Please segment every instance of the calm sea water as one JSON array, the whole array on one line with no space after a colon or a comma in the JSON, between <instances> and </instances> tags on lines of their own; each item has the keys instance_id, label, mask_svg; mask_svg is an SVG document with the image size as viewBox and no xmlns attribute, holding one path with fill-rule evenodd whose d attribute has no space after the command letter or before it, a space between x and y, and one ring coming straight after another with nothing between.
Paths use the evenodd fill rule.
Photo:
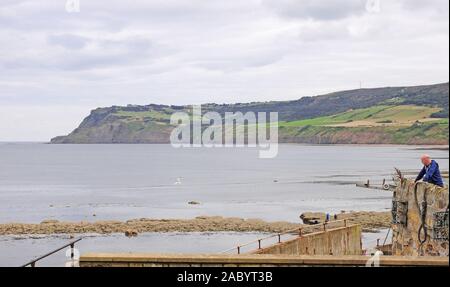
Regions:
<instances>
[{"instance_id":1,"label":"calm sea water","mask_svg":"<svg viewBox=\"0 0 450 287\"><path fill-rule=\"evenodd\" d=\"M448 170L448 151L430 150L419 150L415 147L381 146L327 146L281 145L278 157L271 159L259 159L257 149L175 149L168 145L59 145L37 144L0 144L0 222L18 222L37 223L46 219L75 221L82 220L126 220L136 218L192 218L198 216L226 216L298 222L300 213L310 211L339 212L343 210L361 210L378 211L390 209L391 193L355 188L355 182L362 181L381 182L383 178L390 179L394 168L417 171L421 168L419 158L421 154L427 152L437 159L443 169ZM189 201L199 201L200 205L188 205Z\"/></svg>"},{"instance_id":2,"label":"calm sea water","mask_svg":"<svg viewBox=\"0 0 450 287\"><path fill-rule=\"evenodd\" d=\"M406 171L418 171L421 167L418 157L423 153L429 153L438 161L443 169L448 170L448 151L420 149L416 147L382 146L327 146L281 145L278 157L271 159L259 159L257 150L247 149L175 149L167 145L59 145L0 143L0 223L17 222L37 223L46 219L75 221L84 220L125 220L144 217L151 218L191 218L202 215L259 218L271 221L282 220L298 222L301 212L312 211L335 212L355 210L381 211L390 209L391 193L355 188L355 182L369 180L374 183L391 178L394 166ZM81 252L149 252L196 253L217 252L267 235L259 233L146 233L130 239L121 234L87 236L78 246ZM17 266L64 244L69 240L66 235L52 236L0 236L0 266ZM63 266L67 259L63 252L41 262L40 266ZM376 245L376 238L385 238L385 232L378 234L365 234L363 239L365 247ZM188 201L199 201L201 205L189 205Z\"/></svg>"},{"instance_id":3,"label":"calm sea water","mask_svg":"<svg viewBox=\"0 0 450 287\"><path fill-rule=\"evenodd\" d=\"M75 244L79 254L93 252L134 253L138 252L147 253L183 253L187 254L204 253L221 253L228 250L226 254L236 254L236 250L229 249L242 244L256 241L261 238L267 238L269 234L265 233L244 233L228 232L206 233L143 233L136 237L128 238L121 234L102 235L94 234L79 235L84 239ZM68 235L40 235L38 236L0 236L0 266L20 266L41 255L45 254L66 244L71 240ZM36 266L63 266L70 261L66 250L63 250L41 261ZM363 249L375 247L379 238L383 243L388 233L386 229L376 233L363 233ZM263 241L262 246L266 247L276 243L278 238L274 237ZM242 252L248 252L257 249L257 244L255 243L241 249ZM283 240L289 239L290 235L284 235Z\"/></svg>"},{"instance_id":4,"label":"calm sea water","mask_svg":"<svg viewBox=\"0 0 450 287\"><path fill-rule=\"evenodd\" d=\"M131 252L154 253L183 253L187 254L204 253L218 253L243 243L255 241L259 238L268 236L267 234L257 233L245 233L222 232L218 233L144 233L132 238L127 238L122 234L100 235L88 234L82 235L83 239L75 245L79 253L83 254L91 252L101 252L126 253ZM41 255L45 254L66 244L72 240L66 235L53 235L51 236L0 236L0 266L20 266ZM39 262L36 266L56 266L62 267L68 262L70 258L66 256L66 249ZM247 250L242 251L249 251L257 248L256 245ZM266 243L270 245L271 241Z\"/></svg>"}]
</instances>

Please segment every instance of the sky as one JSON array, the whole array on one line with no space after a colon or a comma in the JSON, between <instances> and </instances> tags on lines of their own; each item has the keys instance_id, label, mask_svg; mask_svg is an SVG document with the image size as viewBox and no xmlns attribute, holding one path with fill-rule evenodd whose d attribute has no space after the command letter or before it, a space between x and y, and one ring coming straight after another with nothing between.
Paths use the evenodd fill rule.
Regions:
<instances>
[{"instance_id":1,"label":"sky","mask_svg":"<svg viewBox=\"0 0 450 287\"><path fill-rule=\"evenodd\" d=\"M349 89L394 86L408 86L449 82L449 0L168 0L139 0L131 1L107 0L0 0L0 141L48 141L52 137L69 133L95 108L116 105L161 103L175 104L228 103L295 99Z\"/></svg>"}]
</instances>

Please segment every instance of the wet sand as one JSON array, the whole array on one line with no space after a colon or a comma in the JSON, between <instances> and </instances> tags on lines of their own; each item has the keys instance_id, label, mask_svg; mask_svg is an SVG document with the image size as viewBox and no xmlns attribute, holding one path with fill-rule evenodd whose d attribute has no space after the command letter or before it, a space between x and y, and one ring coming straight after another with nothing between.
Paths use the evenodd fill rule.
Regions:
<instances>
[{"instance_id":1,"label":"wet sand","mask_svg":"<svg viewBox=\"0 0 450 287\"><path fill-rule=\"evenodd\" d=\"M149 219L145 218L139 219L129 220L125 222L118 221L76 222L62 222L55 220L47 220L38 224L14 223L0 224L0 235L28 235L39 234L43 235L62 234L80 234L93 233L102 234L123 233L129 236L136 236L140 233L155 232L225 232L229 231L238 232L262 232L273 233L284 232L300 228L305 225L299 223L285 222L267 222L262 220L256 219L226 218L222 217L208 217L204 216L186 220L179 220ZM356 212L354 213L340 214L337 219L349 219L350 223L362 224L364 232L375 232L379 230L390 226L390 212ZM316 216L319 215L325 218L325 214L308 214Z\"/></svg>"}]
</instances>

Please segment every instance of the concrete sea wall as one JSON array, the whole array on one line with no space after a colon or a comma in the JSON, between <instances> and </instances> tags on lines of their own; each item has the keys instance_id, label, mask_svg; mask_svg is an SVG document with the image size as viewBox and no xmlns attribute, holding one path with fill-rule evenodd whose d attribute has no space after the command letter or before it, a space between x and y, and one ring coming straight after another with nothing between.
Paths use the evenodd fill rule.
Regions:
<instances>
[{"instance_id":1,"label":"concrete sea wall","mask_svg":"<svg viewBox=\"0 0 450 287\"><path fill-rule=\"evenodd\" d=\"M448 236L449 228L448 210L449 200L449 193L448 188L443 188L430 184L420 182L415 185L414 181L404 179L400 181L394 193L392 210L393 222L393 255L402 256L449 256L449 240Z\"/></svg>"},{"instance_id":2,"label":"concrete sea wall","mask_svg":"<svg viewBox=\"0 0 450 287\"><path fill-rule=\"evenodd\" d=\"M92 253L81 256L80 261L80 267L311 267L318 266L322 267L327 266L366 266L369 256L317 256L303 255L299 256L283 255L224 255L210 254L204 255L198 254L194 255L166 254L124 254L116 253L112 254L98 253ZM380 258L380 266L437 266L446 267L450 265L446 258L438 257L392 257L386 256Z\"/></svg>"},{"instance_id":3,"label":"concrete sea wall","mask_svg":"<svg viewBox=\"0 0 450 287\"><path fill-rule=\"evenodd\" d=\"M309 234L265 248L256 251L252 254L291 255L332 255L336 256L351 255L362 255L361 230L360 224L347 227L343 227L325 231Z\"/></svg>"}]
</instances>

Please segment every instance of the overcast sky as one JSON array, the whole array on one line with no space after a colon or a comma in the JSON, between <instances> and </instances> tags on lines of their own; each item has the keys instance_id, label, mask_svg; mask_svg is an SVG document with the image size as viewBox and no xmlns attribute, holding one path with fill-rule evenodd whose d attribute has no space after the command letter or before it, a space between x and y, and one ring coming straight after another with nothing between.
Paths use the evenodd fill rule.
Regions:
<instances>
[{"instance_id":1,"label":"overcast sky","mask_svg":"<svg viewBox=\"0 0 450 287\"><path fill-rule=\"evenodd\" d=\"M195 104L208 102L225 103L296 99L341 90L358 88L361 80L363 87L401 86L447 82L449 78L449 0L381 0L380 5L362 0L142 0L129 1L109 0L80 0L80 12L66 9L66 0L0 0L0 141L47 141L52 137L68 133L75 128L92 109L101 106L159 103L168 104Z\"/></svg>"}]
</instances>

